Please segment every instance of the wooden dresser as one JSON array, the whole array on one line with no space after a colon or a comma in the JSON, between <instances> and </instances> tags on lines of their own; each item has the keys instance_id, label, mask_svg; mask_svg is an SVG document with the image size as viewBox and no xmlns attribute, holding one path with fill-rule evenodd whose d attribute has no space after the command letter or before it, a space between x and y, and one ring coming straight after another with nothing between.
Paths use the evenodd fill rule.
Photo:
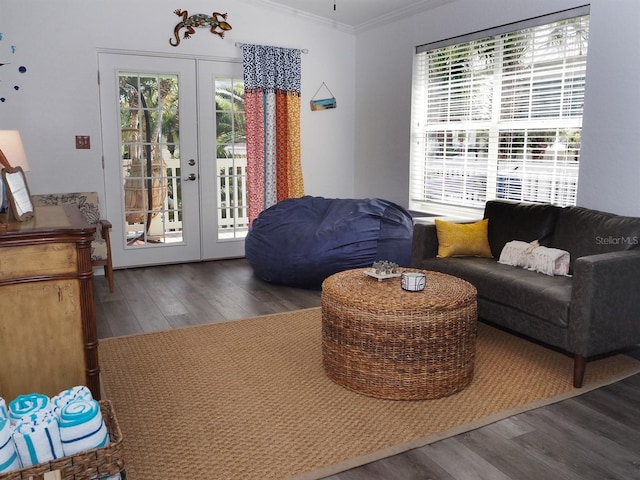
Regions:
<instances>
[{"instance_id":1,"label":"wooden dresser","mask_svg":"<svg viewBox=\"0 0 640 480\"><path fill-rule=\"evenodd\" d=\"M36 392L52 396L75 385L87 385L96 399L100 399L98 350L93 293L93 274L90 251L95 227L87 223L76 206L62 205L58 206L36 207L35 217L27 221L0 224L0 395L8 402L18 395Z\"/></svg>"}]
</instances>

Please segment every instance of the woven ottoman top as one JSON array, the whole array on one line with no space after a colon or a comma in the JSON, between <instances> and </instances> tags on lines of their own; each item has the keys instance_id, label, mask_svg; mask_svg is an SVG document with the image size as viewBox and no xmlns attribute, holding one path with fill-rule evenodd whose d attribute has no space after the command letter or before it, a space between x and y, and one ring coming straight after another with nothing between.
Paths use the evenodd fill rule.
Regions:
<instances>
[{"instance_id":1,"label":"woven ottoman top","mask_svg":"<svg viewBox=\"0 0 640 480\"><path fill-rule=\"evenodd\" d=\"M437 272L407 269L401 271L420 271L426 273L426 286L424 290L416 292L406 291L401 288L400 278L391 278L380 281L365 274L365 269L354 269L333 275L325 280L322 285L323 295L328 295L335 301L352 305L357 308L362 309L372 310L380 314L387 312L395 317L398 317L416 312L424 313L425 309L432 311L454 310L476 298L477 293L475 287L468 282L453 276Z\"/></svg>"}]
</instances>

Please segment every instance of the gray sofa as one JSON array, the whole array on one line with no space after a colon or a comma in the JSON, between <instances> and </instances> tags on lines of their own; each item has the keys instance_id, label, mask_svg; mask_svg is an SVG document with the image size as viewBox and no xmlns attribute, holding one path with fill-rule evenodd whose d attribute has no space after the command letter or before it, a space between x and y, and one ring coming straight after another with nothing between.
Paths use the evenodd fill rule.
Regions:
<instances>
[{"instance_id":1,"label":"gray sofa","mask_svg":"<svg viewBox=\"0 0 640 480\"><path fill-rule=\"evenodd\" d=\"M417 223L414 228L411 263L413 267L447 273L467 280L477 288L479 318L570 353L574 358L573 385L578 388L582 386L587 361L594 356L611 353L640 343L640 248L635 248L640 241L640 218L626 217L579 207L560 207L549 205L490 201L486 203L484 218L488 219L488 238L493 258L461 257L437 258L438 244L436 225ZM537 239L542 245L570 252L570 276L551 276L497 262L503 247L510 240L532 241Z\"/></svg>"}]
</instances>

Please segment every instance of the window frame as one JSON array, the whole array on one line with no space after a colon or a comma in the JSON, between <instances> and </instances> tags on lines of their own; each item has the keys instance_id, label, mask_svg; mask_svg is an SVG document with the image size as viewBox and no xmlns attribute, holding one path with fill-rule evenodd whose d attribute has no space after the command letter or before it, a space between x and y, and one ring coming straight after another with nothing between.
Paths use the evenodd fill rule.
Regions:
<instances>
[{"instance_id":1,"label":"window frame","mask_svg":"<svg viewBox=\"0 0 640 480\"><path fill-rule=\"evenodd\" d=\"M520 31L589 15L589 5L574 8L460 36L418 46L415 50L413 72L411 150L409 189L409 208L415 211L438 215L457 216L467 218L482 217L484 202L497 196L497 181L500 159L494 144L492 153L495 157L487 160L483 180L487 187L486 198L477 199L475 203L482 202L476 206L443 203L425 198L418 198L415 192L422 192L423 197L427 188L425 178L427 165L427 132L436 130L444 124L427 125L426 105L427 85L424 68L429 68L429 61L420 63L421 54L441 48L463 45L476 40L484 40L488 38ZM481 127L505 131L510 127L517 129L523 127L516 122L501 122L499 117L486 122L461 122L460 132L468 132ZM552 129L564 127L570 125L581 130L582 113L573 120L544 120L540 122L541 127ZM500 134L493 130L491 143L498 143ZM466 155L460 157L464 169L469 168ZM476 193L471 186L470 193ZM583 86L586 79L582 78ZM528 120L533 125L535 121ZM447 158L446 153L440 153ZM572 200L575 205L575 195Z\"/></svg>"}]
</instances>

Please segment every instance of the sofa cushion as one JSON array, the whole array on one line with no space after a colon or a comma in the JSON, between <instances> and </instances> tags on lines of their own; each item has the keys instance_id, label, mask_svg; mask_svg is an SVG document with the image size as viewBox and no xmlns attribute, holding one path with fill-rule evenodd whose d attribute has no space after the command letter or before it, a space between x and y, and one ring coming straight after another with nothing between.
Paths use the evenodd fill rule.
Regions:
<instances>
[{"instance_id":1,"label":"sofa cushion","mask_svg":"<svg viewBox=\"0 0 640 480\"><path fill-rule=\"evenodd\" d=\"M552 277L512 266L501 264L493 259L467 257L463 258L435 258L421 264L421 268L438 271L450 274L466 280L473 284L478 292L478 297L514 308L563 328L567 327L568 323L572 289L572 281L570 277L556 276Z\"/></svg>"},{"instance_id":2,"label":"sofa cushion","mask_svg":"<svg viewBox=\"0 0 640 480\"><path fill-rule=\"evenodd\" d=\"M438 257L473 256L491 258L492 254L488 241L488 220L483 220L473 223L461 223L449 222L438 219L435 219L438 243Z\"/></svg>"},{"instance_id":3,"label":"sofa cushion","mask_svg":"<svg viewBox=\"0 0 640 480\"><path fill-rule=\"evenodd\" d=\"M550 246L552 241L558 215L562 208L548 204L534 204L510 202L499 200L487 201L483 218L489 219L488 232L489 243L494 257L498 259L505 243L514 240L529 242L537 239L542 246Z\"/></svg>"},{"instance_id":4,"label":"sofa cushion","mask_svg":"<svg viewBox=\"0 0 640 480\"><path fill-rule=\"evenodd\" d=\"M640 218L620 216L611 213L607 213L580 207L563 208L559 215L553 239L553 247L569 251L571 268L573 272L573 266L576 259L583 256L599 254L633 249L640 241Z\"/></svg>"}]
</instances>

